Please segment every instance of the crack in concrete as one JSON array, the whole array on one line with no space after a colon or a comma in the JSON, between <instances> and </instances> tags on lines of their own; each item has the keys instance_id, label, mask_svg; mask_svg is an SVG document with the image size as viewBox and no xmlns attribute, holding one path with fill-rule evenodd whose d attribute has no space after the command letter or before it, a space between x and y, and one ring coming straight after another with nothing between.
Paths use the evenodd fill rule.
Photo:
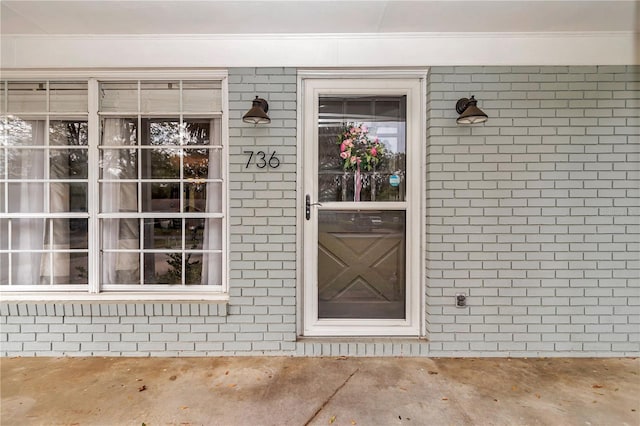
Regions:
<instances>
[{"instance_id":1,"label":"crack in concrete","mask_svg":"<svg viewBox=\"0 0 640 426\"><path fill-rule=\"evenodd\" d=\"M319 414L328 404L332 399L347 383L359 370L358 368L350 374L339 387L337 387L334 391L320 406L311 417L303 426L308 426Z\"/></svg>"}]
</instances>

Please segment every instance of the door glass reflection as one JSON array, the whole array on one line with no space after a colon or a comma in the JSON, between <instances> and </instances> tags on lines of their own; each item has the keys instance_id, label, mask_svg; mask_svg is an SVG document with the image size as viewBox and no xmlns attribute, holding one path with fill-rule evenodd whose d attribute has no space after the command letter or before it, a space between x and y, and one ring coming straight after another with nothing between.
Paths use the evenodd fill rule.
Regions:
<instances>
[{"instance_id":1,"label":"door glass reflection","mask_svg":"<svg viewBox=\"0 0 640 426\"><path fill-rule=\"evenodd\" d=\"M344 201L404 201L406 182L406 96L380 97L344 96L342 97L323 97L319 98L318 147L318 198L319 202ZM344 161L341 157L340 134L348 123L368 129L367 137L372 141L377 139L384 148L379 155L377 164L369 170L362 170L357 175L352 167L345 168ZM359 197L354 196L359 191Z\"/></svg>"}]
</instances>

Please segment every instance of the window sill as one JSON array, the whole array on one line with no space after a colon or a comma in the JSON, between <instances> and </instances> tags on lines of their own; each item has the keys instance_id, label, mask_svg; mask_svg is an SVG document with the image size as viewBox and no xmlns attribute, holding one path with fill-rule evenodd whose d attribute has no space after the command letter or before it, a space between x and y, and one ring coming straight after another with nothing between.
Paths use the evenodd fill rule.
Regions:
<instances>
[{"instance_id":1,"label":"window sill","mask_svg":"<svg viewBox=\"0 0 640 426\"><path fill-rule=\"evenodd\" d=\"M201 302L228 303L230 296L226 293L196 292L116 292L90 293L56 292L0 292L0 301L5 302L45 302L49 301L64 302L74 302L78 301L87 302L134 302L139 303L150 302Z\"/></svg>"}]
</instances>

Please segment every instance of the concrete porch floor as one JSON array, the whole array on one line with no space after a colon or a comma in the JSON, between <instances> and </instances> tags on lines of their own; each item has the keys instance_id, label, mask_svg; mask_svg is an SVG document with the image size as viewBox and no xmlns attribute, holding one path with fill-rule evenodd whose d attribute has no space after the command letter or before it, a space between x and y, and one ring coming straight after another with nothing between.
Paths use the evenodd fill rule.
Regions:
<instances>
[{"instance_id":1,"label":"concrete porch floor","mask_svg":"<svg viewBox=\"0 0 640 426\"><path fill-rule=\"evenodd\" d=\"M608 425L640 425L640 359L476 359L231 357L215 358L97 358L1 358L1 425L8 425L282 425Z\"/></svg>"}]
</instances>

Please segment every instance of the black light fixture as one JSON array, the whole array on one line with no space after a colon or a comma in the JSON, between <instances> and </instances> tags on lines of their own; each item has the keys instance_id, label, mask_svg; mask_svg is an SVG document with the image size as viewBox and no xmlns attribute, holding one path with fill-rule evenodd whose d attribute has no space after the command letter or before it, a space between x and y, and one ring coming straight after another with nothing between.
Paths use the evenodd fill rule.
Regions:
<instances>
[{"instance_id":1,"label":"black light fixture","mask_svg":"<svg viewBox=\"0 0 640 426\"><path fill-rule=\"evenodd\" d=\"M460 115L456 121L459 124L475 124L482 123L488 120L488 116L484 112L477 107L477 101L472 94L470 99L466 98L462 98L457 101L456 106L456 110Z\"/></svg>"},{"instance_id":2,"label":"black light fixture","mask_svg":"<svg viewBox=\"0 0 640 426\"><path fill-rule=\"evenodd\" d=\"M271 122L270 118L267 114L268 110L268 105L267 101L263 99L256 96L252 103L252 108L243 116L242 120L247 123L254 124L267 124Z\"/></svg>"}]
</instances>

